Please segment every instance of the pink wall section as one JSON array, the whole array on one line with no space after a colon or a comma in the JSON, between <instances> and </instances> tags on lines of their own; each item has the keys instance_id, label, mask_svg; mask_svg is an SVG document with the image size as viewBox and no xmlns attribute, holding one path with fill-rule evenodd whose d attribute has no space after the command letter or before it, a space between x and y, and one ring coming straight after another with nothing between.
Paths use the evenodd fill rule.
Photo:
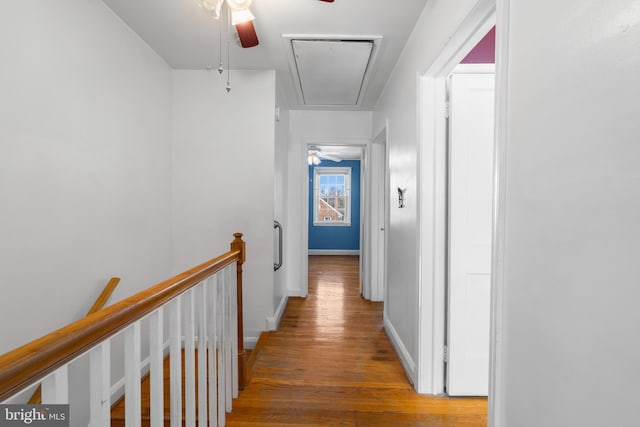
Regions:
<instances>
[{"instance_id":1,"label":"pink wall section","mask_svg":"<svg viewBox=\"0 0 640 427\"><path fill-rule=\"evenodd\" d=\"M471 64L478 63L495 63L495 27L493 27L485 36L461 62L462 63L467 63Z\"/></svg>"}]
</instances>

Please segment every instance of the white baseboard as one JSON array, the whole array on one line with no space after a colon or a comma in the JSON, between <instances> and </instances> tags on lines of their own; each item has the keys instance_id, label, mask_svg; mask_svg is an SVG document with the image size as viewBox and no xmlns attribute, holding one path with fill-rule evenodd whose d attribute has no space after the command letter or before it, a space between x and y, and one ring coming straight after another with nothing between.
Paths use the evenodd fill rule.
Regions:
<instances>
[{"instance_id":1,"label":"white baseboard","mask_svg":"<svg viewBox=\"0 0 640 427\"><path fill-rule=\"evenodd\" d=\"M397 354L406 373L412 384L416 384L417 379L416 374L415 363L398 334L393 325L386 315L386 312L384 315L384 328Z\"/></svg>"},{"instance_id":2,"label":"white baseboard","mask_svg":"<svg viewBox=\"0 0 640 427\"><path fill-rule=\"evenodd\" d=\"M288 301L288 295L284 295L281 299L277 309L273 317L267 317L267 330L272 331L277 330Z\"/></svg>"},{"instance_id":3,"label":"white baseboard","mask_svg":"<svg viewBox=\"0 0 640 427\"><path fill-rule=\"evenodd\" d=\"M294 297L305 298L306 296L307 295L303 295L301 290L299 289L294 289L296 290L289 289L288 292L288 296L290 297Z\"/></svg>"},{"instance_id":4,"label":"white baseboard","mask_svg":"<svg viewBox=\"0 0 640 427\"><path fill-rule=\"evenodd\" d=\"M309 249L308 251L308 255L360 255L360 250L334 250L314 249Z\"/></svg>"},{"instance_id":5,"label":"white baseboard","mask_svg":"<svg viewBox=\"0 0 640 427\"><path fill-rule=\"evenodd\" d=\"M244 347L246 349L253 349L255 348L258 341L259 337L246 337L246 335L243 339Z\"/></svg>"}]
</instances>

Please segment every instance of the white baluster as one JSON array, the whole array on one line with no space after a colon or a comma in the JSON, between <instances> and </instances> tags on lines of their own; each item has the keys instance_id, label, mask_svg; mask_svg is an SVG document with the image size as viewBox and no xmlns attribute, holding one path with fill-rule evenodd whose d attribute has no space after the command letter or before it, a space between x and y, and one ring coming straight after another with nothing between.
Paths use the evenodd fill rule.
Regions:
<instances>
[{"instance_id":1,"label":"white baluster","mask_svg":"<svg viewBox=\"0 0 640 427\"><path fill-rule=\"evenodd\" d=\"M181 297L177 296L170 304L170 398L170 405L171 427L182 427L182 339L181 316Z\"/></svg>"},{"instance_id":2,"label":"white baluster","mask_svg":"<svg viewBox=\"0 0 640 427\"><path fill-rule=\"evenodd\" d=\"M217 381L218 391L218 423L221 427L225 425L225 382L226 384L225 375L225 364L224 360L226 355L224 350L225 330L225 290L227 285L225 276L221 271L218 275L219 280L218 291L218 295L216 308L218 321L218 351L217 355L218 365L218 377Z\"/></svg>"},{"instance_id":3,"label":"white baluster","mask_svg":"<svg viewBox=\"0 0 640 427\"><path fill-rule=\"evenodd\" d=\"M230 309L231 311L230 316L230 320L232 328L230 340L231 340L232 359L233 398L239 398L238 357L238 341L237 294L237 265L234 264L229 267L230 271L230 279L231 285L230 292L231 300Z\"/></svg>"},{"instance_id":4,"label":"white baluster","mask_svg":"<svg viewBox=\"0 0 640 427\"><path fill-rule=\"evenodd\" d=\"M150 345L150 420L152 426L159 426L164 425L164 393L163 386L164 382L163 371L163 308L161 307L153 312L150 317L149 333Z\"/></svg>"},{"instance_id":5,"label":"white baluster","mask_svg":"<svg viewBox=\"0 0 640 427\"><path fill-rule=\"evenodd\" d=\"M125 338L125 423L127 427L141 427L141 367L140 358L141 350L140 339L141 333L140 322L138 321L126 329L124 334Z\"/></svg>"},{"instance_id":6,"label":"white baluster","mask_svg":"<svg viewBox=\"0 0 640 427\"><path fill-rule=\"evenodd\" d=\"M42 382L41 401L45 404L69 404L68 365L64 365L45 378Z\"/></svg>"},{"instance_id":7,"label":"white baluster","mask_svg":"<svg viewBox=\"0 0 640 427\"><path fill-rule=\"evenodd\" d=\"M195 393L196 388L195 379L195 348L194 344L195 336L194 297L193 288L186 293L184 310L185 332L185 348L184 353L185 363L185 415L186 427L195 427L196 402Z\"/></svg>"},{"instance_id":8,"label":"white baluster","mask_svg":"<svg viewBox=\"0 0 640 427\"><path fill-rule=\"evenodd\" d=\"M198 414L199 426L206 426L207 416L207 355L206 342L207 336L206 321L207 303L206 296L207 294L206 285L210 279L207 279L199 284L196 289L198 304L197 315L198 313L198 351L197 355L198 359Z\"/></svg>"},{"instance_id":9,"label":"white baluster","mask_svg":"<svg viewBox=\"0 0 640 427\"><path fill-rule=\"evenodd\" d=\"M225 360L225 404L226 412L232 412L232 403L233 389L232 384L233 380L232 365L232 337L231 339L232 334L231 303L231 279L230 268L225 268L224 273L226 275L225 298L225 338L224 342Z\"/></svg>"},{"instance_id":10,"label":"white baluster","mask_svg":"<svg viewBox=\"0 0 640 427\"><path fill-rule=\"evenodd\" d=\"M110 426L110 410L111 406L110 395L110 339L106 340L90 351L90 418L89 427L106 427Z\"/></svg>"},{"instance_id":11,"label":"white baluster","mask_svg":"<svg viewBox=\"0 0 640 427\"><path fill-rule=\"evenodd\" d=\"M217 426L217 368L216 364L217 340L217 323L216 319L217 313L217 295L218 279L215 274L208 283L209 291L207 292L208 298L208 308L207 312L208 322L208 349L209 371L209 425L213 427Z\"/></svg>"}]
</instances>

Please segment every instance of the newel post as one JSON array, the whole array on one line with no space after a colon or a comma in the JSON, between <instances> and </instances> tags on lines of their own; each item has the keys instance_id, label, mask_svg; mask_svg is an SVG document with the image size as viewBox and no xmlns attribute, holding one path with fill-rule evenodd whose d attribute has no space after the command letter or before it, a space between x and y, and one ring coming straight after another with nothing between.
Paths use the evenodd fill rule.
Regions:
<instances>
[{"instance_id":1,"label":"newel post","mask_svg":"<svg viewBox=\"0 0 640 427\"><path fill-rule=\"evenodd\" d=\"M237 305L238 327L238 385L241 390L245 388L246 383L247 355L244 348L243 333L243 284L242 286L243 271L242 266L246 259L246 247L245 243L242 239L243 233L234 233L235 238L231 243L231 250L239 250L241 254L240 258L237 262Z\"/></svg>"}]
</instances>

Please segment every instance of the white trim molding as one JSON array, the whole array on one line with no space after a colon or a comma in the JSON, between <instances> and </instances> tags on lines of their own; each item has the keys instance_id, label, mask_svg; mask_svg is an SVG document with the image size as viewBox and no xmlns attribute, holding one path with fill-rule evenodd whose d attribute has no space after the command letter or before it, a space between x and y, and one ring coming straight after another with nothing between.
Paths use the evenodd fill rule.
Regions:
<instances>
[{"instance_id":1,"label":"white trim molding","mask_svg":"<svg viewBox=\"0 0 640 427\"><path fill-rule=\"evenodd\" d=\"M278 329L281 320L284 312L286 308L289 296L285 294L281 299L276 311L273 316L267 317L266 321L267 325L267 331L274 331Z\"/></svg>"},{"instance_id":2,"label":"white trim molding","mask_svg":"<svg viewBox=\"0 0 640 427\"><path fill-rule=\"evenodd\" d=\"M339 250L319 249L309 249L308 251L308 255L360 255L360 250Z\"/></svg>"},{"instance_id":3,"label":"white trim molding","mask_svg":"<svg viewBox=\"0 0 640 427\"><path fill-rule=\"evenodd\" d=\"M354 110L361 107L368 87L371 76L372 65L375 64L381 44L383 40L383 35L378 35L364 34L360 35L348 34L296 34L288 33L282 35L283 45L287 58L291 75L292 76L297 99L300 104L294 107L297 109L314 109L321 108L327 110ZM368 66L362 81L361 88L361 92L355 105L325 105L305 104L298 69L292 44L294 40L301 40L342 41L348 41L352 40L363 41L369 41L373 43L373 47L369 59Z\"/></svg>"},{"instance_id":4,"label":"white trim molding","mask_svg":"<svg viewBox=\"0 0 640 427\"><path fill-rule=\"evenodd\" d=\"M259 337L247 337L245 336L243 340L245 350L246 349L253 349L256 347Z\"/></svg>"},{"instance_id":5,"label":"white trim molding","mask_svg":"<svg viewBox=\"0 0 640 427\"><path fill-rule=\"evenodd\" d=\"M385 313L383 319L384 328L399 358L407 376L413 385L416 383L416 365L390 320Z\"/></svg>"},{"instance_id":6,"label":"white trim molding","mask_svg":"<svg viewBox=\"0 0 640 427\"><path fill-rule=\"evenodd\" d=\"M304 295L300 289L289 289L288 291L289 297L304 298L308 297L307 296L305 292Z\"/></svg>"},{"instance_id":7,"label":"white trim molding","mask_svg":"<svg viewBox=\"0 0 640 427\"><path fill-rule=\"evenodd\" d=\"M314 167L313 186L313 226L351 226L352 178L352 167L337 167L331 166L329 167L319 166ZM344 196L345 201L344 214L341 213L327 202L320 197L320 177L323 175L340 175L344 176ZM319 202L321 202L338 216L343 216L340 220L326 222L319 217Z\"/></svg>"},{"instance_id":8,"label":"white trim molding","mask_svg":"<svg viewBox=\"0 0 640 427\"><path fill-rule=\"evenodd\" d=\"M492 427L503 427L503 398L502 380L504 369L503 361L504 293L504 277L506 209L505 197L506 193L507 149L509 116L508 110L509 43L510 25L509 20L510 0L496 0L496 80L494 178L494 190L492 258L491 308L488 415L488 425Z\"/></svg>"}]
</instances>

